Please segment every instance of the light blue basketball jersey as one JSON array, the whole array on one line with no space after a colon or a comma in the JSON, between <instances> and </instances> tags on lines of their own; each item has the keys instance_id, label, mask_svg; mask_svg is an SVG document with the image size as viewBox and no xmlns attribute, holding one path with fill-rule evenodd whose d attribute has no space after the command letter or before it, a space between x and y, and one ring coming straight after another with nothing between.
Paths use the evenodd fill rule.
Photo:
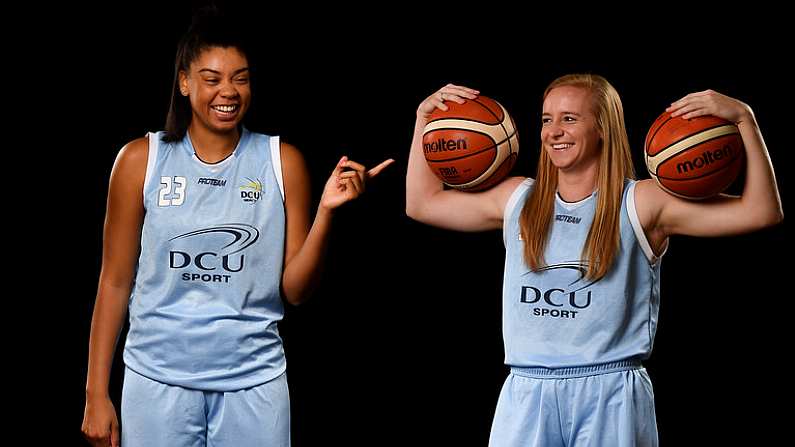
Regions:
<instances>
[{"instance_id":1,"label":"light blue basketball jersey","mask_svg":"<svg viewBox=\"0 0 795 447\"><path fill-rule=\"evenodd\" d=\"M280 289L285 239L285 221L279 138L242 130L238 145L230 156L215 164L206 164L196 156L189 135L177 143L163 143L162 132L149 134L149 154L144 191L145 216L141 236L141 250L135 282L129 305L130 325L124 352L125 365L139 374L166 384L208 391L234 391L262 384L284 373L286 365L277 324L284 312Z\"/></svg>"},{"instance_id":2,"label":"light blue basketball jersey","mask_svg":"<svg viewBox=\"0 0 795 447\"><path fill-rule=\"evenodd\" d=\"M519 216L533 184L533 179L526 179L512 194L505 209L503 234L506 252L503 292L503 334L507 364L512 366L556 368L586 366L629 359L646 359L651 352L658 319L660 259L653 254L638 219L634 202L634 181L625 182L620 219L620 249L608 274L596 283L584 277L587 267L582 258L582 252L595 212L597 192L580 202L569 204L556 197L553 221L545 255L546 266L536 272L530 271L523 259L524 242L520 238Z\"/></svg>"}]
</instances>

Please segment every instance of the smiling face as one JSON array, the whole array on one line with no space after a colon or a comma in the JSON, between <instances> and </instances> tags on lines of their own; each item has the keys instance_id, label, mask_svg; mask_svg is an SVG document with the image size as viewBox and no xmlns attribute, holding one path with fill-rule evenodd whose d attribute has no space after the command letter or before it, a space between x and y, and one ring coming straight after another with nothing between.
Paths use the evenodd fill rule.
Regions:
<instances>
[{"instance_id":1,"label":"smiling face","mask_svg":"<svg viewBox=\"0 0 795 447\"><path fill-rule=\"evenodd\" d=\"M551 89L543 102L541 137L542 147L547 153L554 166L564 172L574 172L598 167L601 144L601 138L593 108L592 96L589 90L581 87L566 85Z\"/></svg>"},{"instance_id":2,"label":"smiling face","mask_svg":"<svg viewBox=\"0 0 795 447\"><path fill-rule=\"evenodd\" d=\"M180 89L183 95L189 96L192 110L191 126L201 125L214 132L224 133L236 130L250 104L251 98L250 79L247 57L234 47L211 47L201 52L191 64L188 72L180 72Z\"/></svg>"}]
</instances>

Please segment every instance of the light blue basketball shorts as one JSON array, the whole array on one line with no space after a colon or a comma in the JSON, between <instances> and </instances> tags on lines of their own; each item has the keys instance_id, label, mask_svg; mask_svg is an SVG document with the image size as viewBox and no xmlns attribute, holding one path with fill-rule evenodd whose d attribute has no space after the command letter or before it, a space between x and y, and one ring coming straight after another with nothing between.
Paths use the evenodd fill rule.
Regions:
<instances>
[{"instance_id":1,"label":"light blue basketball shorts","mask_svg":"<svg viewBox=\"0 0 795 447\"><path fill-rule=\"evenodd\" d=\"M602 447L637 447L658 446L658 441L652 384L646 370L633 360L587 367L554 369L540 368L512 368L500 394L490 434L490 447L525 447L532 446L555 447Z\"/></svg>"},{"instance_id":2,"label":"light blue basketball shorts","mask_svg":"<svg viewBox=\"0 0 795 447\"><path fill-rule=\"evenodd\" d=\"M224 447L273 446L286 447L290 446L290 410L286 373L259 386L232 392L215 392L196 390L168 385L152 380L126 368L123 385L121 412L121 445L125 447L175 447Z\"/></svg>"}]
</instances>

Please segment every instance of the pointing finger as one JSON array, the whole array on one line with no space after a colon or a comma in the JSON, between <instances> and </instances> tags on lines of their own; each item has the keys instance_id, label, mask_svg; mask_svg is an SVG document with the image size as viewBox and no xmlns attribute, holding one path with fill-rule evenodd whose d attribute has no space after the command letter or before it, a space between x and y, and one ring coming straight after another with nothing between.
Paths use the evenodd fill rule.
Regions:
<instances>
[{"instance_id":1,"label":"pointing finger","mask_svg":"<svg viewBox=\"0 0 795 447\"><path fill-rule=\"evenodd\" d=\"M379 174L381 171L390 165L394 162L394 159L388 159L383 162L369 170L367 173L368 178L372 178Z\"/></svg>"}]
</instances>

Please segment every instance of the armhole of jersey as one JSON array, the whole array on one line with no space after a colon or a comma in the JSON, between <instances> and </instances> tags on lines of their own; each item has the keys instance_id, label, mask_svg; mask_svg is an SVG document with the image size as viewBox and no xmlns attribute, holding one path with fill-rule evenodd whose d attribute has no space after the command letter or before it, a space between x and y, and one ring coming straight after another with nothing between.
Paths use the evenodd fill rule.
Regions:
<instances>
[{"instance_id":1,"label":"armhole of jersey","mask_svg":"<svg viewBox=\"0 0 795 447\"><path fill-rule=\"evenodd\" d=\"M660 260L667 250L668 244L666 243L665 247L659 257L655 255L646 236L638 216L635 201L635 188L638 182L634 181L629 187L627 193L626 205L628 216L637 240L651 266L655 264Z\"/></svg>"},{"instance_id":2,"label":"armhole of jersey","mask_svg":"<svg viewBox=\"0 0 795 447\"><path fill-rule=\"evenodd\" d=\"M510 195L505 207L503 217L503 240L506 247L508 242L507 235L510 218L516 205L523 193L533 185L534 179L531 178L527 178L520 183Z\"/></svg>"},{"instance_id":3,"label":"armhole of jersey","mask_svg":"<svg viewBox=\"0 0 795 447\"><path fill-rule=\"evenodd\" d=\"M157 154L159 147L159 133L155 132L147 132L148 142L148 157L145 178L143 189L143 194L144 204L145 206L146 192L157 158Z\"/></svg>"},{"instance_id":4,"label":"armhole of jersey","mask_svg":"<svg viewBox=\"0 0 795 447\"><path fill-rule=\"evenodd\" d=\"M271 159L274 172L280 191L283 203L285 199L285 194L283 180L281 159L280 142L279 136L270 136L270 143Z\"/></svg>"}]
</instances>

